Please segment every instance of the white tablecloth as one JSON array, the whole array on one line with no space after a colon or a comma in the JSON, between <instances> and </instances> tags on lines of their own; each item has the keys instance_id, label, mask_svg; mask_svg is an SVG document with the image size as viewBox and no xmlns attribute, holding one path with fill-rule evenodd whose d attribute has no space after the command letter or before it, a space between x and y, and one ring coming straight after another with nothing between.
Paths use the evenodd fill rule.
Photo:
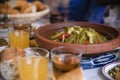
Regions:
<instances>
[{"instance_id":1,"label":"white tablecloth","mask_svg":"<svg viewBox=\"0 0 120 80\"><path fill-rule=\"evenodd\" d=\"M102 67L98 68L90 69L83 70L85 78L87 79L85 80L108 80L103 74L101 68Z\"/></svg>"}]
</instances>

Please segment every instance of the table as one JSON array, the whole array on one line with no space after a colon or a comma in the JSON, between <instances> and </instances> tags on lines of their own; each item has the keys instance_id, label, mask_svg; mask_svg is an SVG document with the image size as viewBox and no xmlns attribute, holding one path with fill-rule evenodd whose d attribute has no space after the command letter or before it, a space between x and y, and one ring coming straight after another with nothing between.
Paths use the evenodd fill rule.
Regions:
<instances>
[{"instance_id":1,"label":"table","mask_svg":"<svg viewBox=\"0 0 120 80\"><path fill-rule=\"evenodd\" d=\"M109 80L103 75L102 71L102 67L97 67L99 68L87 69L83 70L83 73L86 79L87 80ZM37 25L37 27L39 27L47 23L48 24L50 23L44 19L42 20L38 20L40 21L35 22L31 25L34 25L32 26ZM49 68L53 68L51 66L51 63L49 63ZM49 73L49 77L51 77L51 75L53 74ZM119 59L118 59L120 62L120 57L119 55ZM0 78L0 80L4 80L2 79ZM51 80L53 79L48 79ZM2 34L2 36L3 36L3 35ZM119 54L120 55L120 52ZM51 71L50 70L50 72L51 72Z\"/></svg>"}]
</instances>

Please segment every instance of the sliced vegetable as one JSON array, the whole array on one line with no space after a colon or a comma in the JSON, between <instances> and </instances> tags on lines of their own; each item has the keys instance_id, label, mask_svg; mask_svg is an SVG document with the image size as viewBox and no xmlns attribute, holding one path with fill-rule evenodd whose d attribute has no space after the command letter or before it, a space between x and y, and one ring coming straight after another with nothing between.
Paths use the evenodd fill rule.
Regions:
<instances>
[{"instance_id":1,"label":"sliced vegetable","mask_svg":"<svg viewBox=\"0 0 120 80\"><path fill-rule=\"evenodd\" d=\"M60 35L64 33L64 31L60 32L56 32L55 35L51 36L50 39L53 40L57 39Z\"/></svg>"},{"instance_id":2,"label":"sliced vegetable","mask_svg":"<svg viewBox=\"0 0 120 80\"><path fill-rule=\"evenodd\" d=\"M55 34L50 37L51 40L63 42L68 43L83 44L92 44L99 43L107 41L106 36L105 38L102 34L101 36L97 31L94 31L96 30L88 27L89 28L87 28L79 26L72 26L74 27L70 26L67 26L63 27L64 30L60 32L56 32Z\"/></svg>"},{"instance_id":3,"label":"sliced vegetable","mask_svg":"<svg viewBox=\"0 0 120 80\"><path fill-rule=\"evenodd\" d=\"M66 33L62 33L62 34L58 36L58 38L59 40L63 38L63 36L66 38L70 36L70 34Z\"/></svg>"}]
</instances>

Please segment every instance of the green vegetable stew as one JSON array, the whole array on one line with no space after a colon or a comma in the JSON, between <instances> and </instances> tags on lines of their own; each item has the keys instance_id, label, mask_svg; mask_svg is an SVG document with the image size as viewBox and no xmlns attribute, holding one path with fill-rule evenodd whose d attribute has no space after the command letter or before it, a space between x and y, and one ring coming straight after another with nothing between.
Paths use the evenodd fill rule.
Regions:
<instances>
[{"instance_id":1,"label":"green vegetable stew","mask_svg":"<svg viewBox=\"0 0 120 80\"><path fill-rule=\"evenodd\" d=\"M63 26L63 31L58 31L54 34L51 36L50 35L50 40L58 41L59 42L67 43L82 44L94 44L103 42L107 41L106 37L102 35L100 35L97 31L96 33L95 29L91 28L89 28L78 26L69 27L71 26L65 26L64 28Z\"/></svg>"}]
</instances>

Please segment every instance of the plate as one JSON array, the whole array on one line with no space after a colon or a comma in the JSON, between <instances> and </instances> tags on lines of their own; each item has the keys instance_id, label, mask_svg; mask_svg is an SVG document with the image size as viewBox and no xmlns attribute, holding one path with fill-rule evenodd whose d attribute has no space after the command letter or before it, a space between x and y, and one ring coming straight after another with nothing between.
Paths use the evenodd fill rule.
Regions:
<instances>
[{"instance_id":1,"label":"plate","mask_svg":"<svg viewBox=\"0 0 120 80\"><path fill-rule=\"evenodd\" d=\"M115 67L115 66L120 65L120 61L116 62L110 63L106 65L102 68L102 72L108 79L113 80L114 80L108 73L108 71Z\"/></svg>"}]
</instances>

